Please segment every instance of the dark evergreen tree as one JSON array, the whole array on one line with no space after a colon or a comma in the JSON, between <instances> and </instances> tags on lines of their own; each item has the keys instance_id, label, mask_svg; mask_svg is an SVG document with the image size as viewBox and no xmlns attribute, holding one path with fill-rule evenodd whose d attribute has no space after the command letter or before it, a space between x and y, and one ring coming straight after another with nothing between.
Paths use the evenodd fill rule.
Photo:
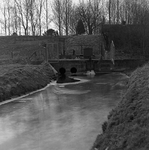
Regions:
<instances>
[{"instance_id":1,"label":"dark evergreen tree","mask_svg":"<svg viewBox=\"0 0 149 150\"><path fill-rule=\"evenodd\" d=\"M80 19L77 24L76 31L77 36L79 34L84 34L85 32L84 24L83 23L81 19Z\"/></svg>"}]
</instances>

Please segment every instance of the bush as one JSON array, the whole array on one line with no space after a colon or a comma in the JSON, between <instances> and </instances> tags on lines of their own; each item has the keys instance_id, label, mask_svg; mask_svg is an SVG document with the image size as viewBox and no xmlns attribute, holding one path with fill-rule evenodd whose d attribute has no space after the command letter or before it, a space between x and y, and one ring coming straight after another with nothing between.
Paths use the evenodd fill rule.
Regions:
<instances>
[{"instance_id":1,"label":"bush","mask_svg":"<svg viewBox=\"0 0 149 150\"><path fill-rule=\"evenodd\" d=\"M49 29L45 32L44 33L43 35L46 36L58 36L58 31L52 30L54 29Z\"/></svg>"}]
</instances>

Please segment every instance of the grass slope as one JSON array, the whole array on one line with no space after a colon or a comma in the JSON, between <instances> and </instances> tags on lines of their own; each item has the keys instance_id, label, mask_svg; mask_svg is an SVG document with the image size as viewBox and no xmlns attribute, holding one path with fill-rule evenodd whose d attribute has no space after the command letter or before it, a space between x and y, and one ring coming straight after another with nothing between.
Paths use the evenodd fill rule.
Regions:
<instances>
[{"instance_id":1,"label":"grass slope","mask_svg":"<svg viewBox=\"0 0 149 150\"><path fill-rule=\"evenodd\" d=\"M116 108L111 111L108 117L108 121L106 122L102 125L103 133L97 137L97 138L92 149L93 150L149 150L149 64L147 64L141 68L139 68L133 72L131 76L128 84L128 88L125 94L120 102Z\"/></svg>"},{"instance_id":2,"label":"grass slope","mask_svg":"<svg viewBox=\"0 0 149 150\"><path fill-rule=\"evenodd\" d=\"M54 79L56 78L55 72L54 71L50 64L46 63L43 64L38 66L26 65L13 65L1 66L0 81L0 102L15 97L26 94L33 91L44 87Z\"/></svg>"}]
</instances>

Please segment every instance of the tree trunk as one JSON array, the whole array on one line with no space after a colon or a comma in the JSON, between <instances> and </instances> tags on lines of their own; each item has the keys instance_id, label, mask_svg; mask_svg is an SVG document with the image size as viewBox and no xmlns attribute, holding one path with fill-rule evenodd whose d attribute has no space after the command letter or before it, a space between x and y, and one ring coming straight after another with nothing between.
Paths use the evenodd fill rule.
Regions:
<instances>
[{"instance_id":1,"label":"tree trunk","mask_svg":"<svg viewBox=\"0 0 149 150\"><path fill-rule=\"evenodd\" d=\"M46 28L48 31L48 1L46 0ZM40 31L40 36L41 34L41 29ZM41 27L41 24L40 25Z\"/></svg>"},{"instance_id":2,"label":"tree trunk","mask_svg":"<svg viewBox=\"0 0 149 150\"><path fill-rule=\"evenodd\" d=\"M119 0L117 0L117 25L119 22Z\"/></svg>"},{"instance_id":3,"label":"tree trunk","mask_svg":"<svg viewBox=\"0 0 149 150\"><path fill-rule=\"evenodd\" d=\"M93 32L93 30L91 26L89 24L88 26L89 34L90 36Z\"/></svg>"},{"instance_id":4,"label":"tree trunk","mask_svg":"<svg viewBox=\"0 0 149 150\"><path fill-rule=\"evenodd\" d=\"M109 0L109 24L111 24L111 0Z\"/></svg>"}]
</instances>

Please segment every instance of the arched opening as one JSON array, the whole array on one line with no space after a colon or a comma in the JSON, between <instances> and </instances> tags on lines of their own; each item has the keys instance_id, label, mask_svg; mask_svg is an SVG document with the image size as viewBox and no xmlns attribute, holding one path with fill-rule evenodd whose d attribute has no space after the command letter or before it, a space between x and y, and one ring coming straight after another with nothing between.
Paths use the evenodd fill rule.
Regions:
<instances>
[{"instance_id":1,"label":"arched opening","mask_svg":"<svg viewBox=\"0 0 149 150\"><path fill-rule=\"evenodd\" d=\"M77 72L77 68L73 67L70 69L71 74L72 73L76 73Z\"/></svg>"},{"instance_id":2,"label":"arched opening","mask_svg":"<svg viewBox=\"0 0 149 150\"><path fill-rule=\"evenodd\" d=\"M62 68L59 69L59 73L62 75L64 75L66 73L66 69L62 67Z\"/></svg>"}]
</instances>

